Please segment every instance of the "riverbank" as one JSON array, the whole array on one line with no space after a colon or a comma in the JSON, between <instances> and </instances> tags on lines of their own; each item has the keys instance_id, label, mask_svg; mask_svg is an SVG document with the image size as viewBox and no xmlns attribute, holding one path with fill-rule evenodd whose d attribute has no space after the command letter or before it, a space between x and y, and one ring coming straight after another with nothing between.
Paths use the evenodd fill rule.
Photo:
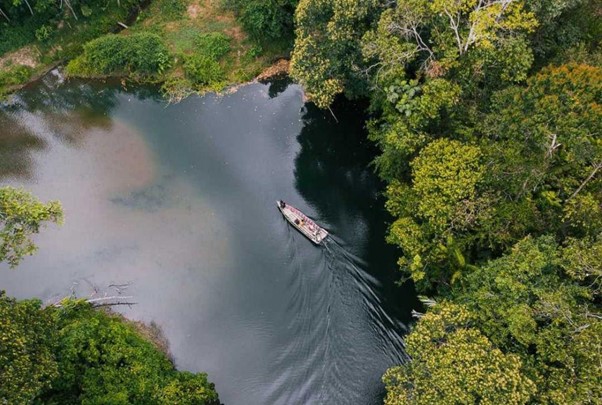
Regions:
<instances>
[{"instance_id":1,"label":"riverbank","mask_svg":"<svg viewBox=\"0 0 602 405\"><path fill-rule=\"evenodd\" d=\"M26 44L15 49L5 45L0 51L0 97L7 96L39 78L53 68L62 64L68 77L104 78L115 77L140 83L153 83L161 85L163 93L172 101L178 101L190 94L211 91L219 92L228 87L260 78L264 80L272 76L271 72L282 73L282 60L288 57L288 50L285 44L270 45L260 44L250 39L239 24L233 11L225 8L221 2L209 0L157 0L138 2L127 11L124 7L112 6L105 10L102 19L93 12L88 16L80 15L77 20L72 17L78 14L64 14L56 26L44 25L45 31L36 30L36 37ZM153 35L161 47L165 47L165 55L159 55L162 62L157 68L142 72L138 72L126 54L119 63L107 62L100 67L88 62L87 52L98 37L105 39L107 35L121 41L115 50L107 53L112 56L128 52L123 44L129 37L135 45L139 37ZM12 35L9 28L0 38L6 41ZM147 55L141 55L141 59L153 59Z\"/></svg>"}]
</instances>

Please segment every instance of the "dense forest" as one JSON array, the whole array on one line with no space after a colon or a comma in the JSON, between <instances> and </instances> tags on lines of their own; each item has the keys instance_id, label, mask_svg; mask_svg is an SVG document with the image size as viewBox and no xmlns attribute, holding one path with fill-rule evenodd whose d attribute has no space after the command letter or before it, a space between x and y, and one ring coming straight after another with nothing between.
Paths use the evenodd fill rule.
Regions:
<instances>
[{"instance_id":1,"label":"dense forest","mask_svg":"<svg viewBox=\"0 0 602 405\"><path fill-rule=\"evenodd\" d=\"M144 17L176 20L180 11L166 8L169 1L151 2L152 16L142 11L140 27L124 35L104 34L113 27L116 16L140 6L135 0L117 2L0 1L0 55L31 43L49 49L44 54L48 61L69 60L67 74L84 76L123 75L162 83L167 94L189 94L183 89L221 88L226 82L248 78L240 67L254 61L253 70L288 49L290 52L292 78L301 84L310 100L322 108L335 110L339 97L370 100L369 137L381 150L373 166L386 183L386 208L392 216L387 241L399 247L400 283L410 279L423 296L423 311L405 341L411 361L388 370L382 378L387 390L385 404L593 404L602 402L602 6L595 0L225 0L221 10L231 13L249 36L236 40L219 30L196 32L183 44L180 37L170 44L162 34L144 26ZM2 340L25 336L18 347L2 346L0 381L34 375L39 383L35 393L20 393L58 403L86 391L102 403L103 394L117 397L126 391L139 400L187 404L168 395L206 395L207 404L217 399L205 376L175 372L166 359L154 353L152 370L142 368L139 381L127 380L137 387L112 390L109 395L101 384L125 384L122 377L90 361L89 374L76 371L83 366L70 357L82 334L81 325L90 322L107 329L112 343L97 342L109 358L116 346L132 340L123 336L131 332L110 316L74 303L63 308L42 308L36 301L19 303L2 296ZM38 231L42 222L60 218L55 206L38 206L28 198L13 205L7 191L0 195L0 259L14 265L34 248L27 236ZM48 334L48 343L34 343L35 359L23 359L14 353L28 351L29 321ZM61 23L87 33L84 41L56 48L69 32ZM0 86L18 83L17 73L27 68L9 67L0 72ZM133 351L147 359L148 344L136 341ZM30 206L32 216L24 219L15 206ZM52 353L67 364L58 372ZM6 359L19 359L19 367L6 367ZM12 394L0 388L0 399ZM58 388L48 389L51 380Z\"/></svg>"},{"instance_id":2,"label":"dense forest","mask_svg":"<svg viewBox=\"0 0 602 405\"><path fill-rule=\"evenodd\" d=\"M304 86L314 102L325 109L340 95L370 98L373 117L369 124L369 136L382 150L374 165L387 184L387 208L393 217L387 241L400 247L399 268L425 296L426 313L421 314L406 343L411 362L389 369L383 378L387 388L386 404L525 403L575 404L598 403L602 400L602 315L599 308L602 273L602 137L601 3L593 1L444 0L350 1L300 0L297 10L291 74Z\"/></svg>"}]
</instances>

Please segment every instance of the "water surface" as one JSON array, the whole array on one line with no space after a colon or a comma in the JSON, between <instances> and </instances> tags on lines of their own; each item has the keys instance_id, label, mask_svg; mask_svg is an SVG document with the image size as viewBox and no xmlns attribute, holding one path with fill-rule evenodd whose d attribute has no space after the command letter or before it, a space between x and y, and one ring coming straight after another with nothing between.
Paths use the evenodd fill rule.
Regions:
<instances>
[{"instance_id":1,"label":"water surface","mask_svg":"<svg viewBox=\"0 0 602 405\"><path fill-rule=\"evenodd\" d=\"M0 265L0 287L18 298L39 297L49 302L74 293L79 296L132 295L137 305L119 308L129 317L159 324L169 341L171 352L179 369L208 372L225 404L290 404L294 403L377 404L384 392L380 378L385 369L404 360L401 338L416 298L410 287L396 287L395 252L383 242L387 220L380 195L383 188L368 166L375 150L365 141L362 107L349 104L335 107L336 119L304 103L300 87L283 83L247 85L232 95L192 97L176 105L168 105L150 89L126 90L112 85L74 81L65 84L55 73L20 93L13 102L0 108L0 183L25 187L44 200L59 199L65 208L65 225L46 229L36 240L41 249L14 271ZM280 198L300 208L334 235L323 247L315 247L286 223L276 208L275 201Z\"/></svg>"}]
</instances>

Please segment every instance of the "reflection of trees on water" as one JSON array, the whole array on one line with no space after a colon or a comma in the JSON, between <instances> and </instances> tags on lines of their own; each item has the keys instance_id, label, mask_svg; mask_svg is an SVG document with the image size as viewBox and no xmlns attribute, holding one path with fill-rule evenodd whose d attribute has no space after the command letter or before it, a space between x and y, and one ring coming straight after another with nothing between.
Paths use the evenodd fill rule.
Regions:
<instances>
[{"instance_id":1,"label":"reflection of trees on water","mask_svg":"<svg viewBox=\"0 0 602 405\"><path fill-rule=\"evenodd\" d=\"M19 92L7 103L0 106L0 126L3 130L0 136L0 179L9 176L18 176L28 178L31 174L31 152L44 148L47 142L38 135L27 125L27 121L35 117L43 120L44 128L61 141L76 146L83 141L91 129L110 130L112 124L111 112L118 104L120 95L126 93L138 99L159 98L158 93L151 88L140 88L124 90L119 82L71 80L65 84L59 75L49 74L41 80Z\"/></svg>"},{"instance_id":2,"label":"reflection of trees on water","mask_svg":"<svg viewBox=\"0 0 602 405\"><path fill-rule=\"evenodd\" d=\"M27 130L13 120L9 118L7 114L0 110L0 128L2 128L0 135L0 178L19 176L27 179L31 178L31 151L43 149L46 143L43 140L33 135Z\"/></svg>"},{"instance_id":3,"label":"reflection of trees on water","mask_svg":"<svg viewBox=\"0 0 602 405\"><path fill-rule=\"evenodd\" d=\"M376 151L374 147L366 138L366 132L364 128L365 115L363 105L350 103L340 103L333 108L340 123L336 123L328 111L324 112L309 103L303 118L304 126L298 138L301 148L295 162L296 187L303 196L318 209L321 215L333 223L337 223L350 213L361 215L366 214L373 210L381 185L369 165Z\"/></svg>"},{"instance_id":4,"label":"reflection of trees on water","mask_svg":"<svg viewBox=\"0 0 602 405\"><path fill-rule=\"evenodd\" d=\"M400 289L394 284L400 277L396 263L399 252L385 243L385 235L390 218L384 209L384 200L381 195L384 185L378 178L370 164L378 152L377 148L367 139L365 126L366 114L366 105L361 103L339 102L332 108L339 122L337 123L329 111L321 111L311 104L306 105L307 110L303 118L304 126L298 138L301 149L295 161L295 174L296 188L302 195L318 212L320 219L333 225L347 243L354 243L350 238L357 236L363 236L360 255L371 266L367 270L382 282L380 295L385 311L405 323L410 320L410 310L418 306L412 286L407 285ZM356 223L363 223L366 229L357 229Z\"/></svg>"},{"instance_id":5,"label":"reflection of trees on water","mask_svg":"<svg viewBox=\"0 0 602 405\"><path fill-rule=\"evenodd\" d=\"M281 79L273 80L269 82L268 94L270 98L274 98L286 90L288 86L292 83L292 79L291 81L290 78L283 78Z\"/></svg>"}]
</instances>

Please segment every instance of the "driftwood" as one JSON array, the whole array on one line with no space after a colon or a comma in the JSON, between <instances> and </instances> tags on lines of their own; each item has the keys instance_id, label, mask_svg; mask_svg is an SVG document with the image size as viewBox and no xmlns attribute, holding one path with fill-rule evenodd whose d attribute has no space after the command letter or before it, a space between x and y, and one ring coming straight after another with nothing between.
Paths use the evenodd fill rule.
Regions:
<instances>
[{"instance_id":1,"label":"driftwood","mask_svg":"<svg viewBox=\"0 0 602 405\"><path fill-rule=\"evenodd\" d=\"M131 283L117 284L110 284L106 287L116 290L116 294L107 294L107 292L102 289L104 291L103 296L99 297L101 290L95 285L85 278L84 280L89 286L92 292L87 299L82 300L95 308L100 307L126 305L130 306L138 303L132 301L133 296L122 295L125 290L131 285ZM63 301L70 299L77 300L82 298L78 298L75 290L79 283L80 282L74 282L71 287L70 295L47 305L59 308L64 306Z\"/></svg>"},{"instance_id":2,"label":"driftwood","mask_svg":"<svg viewBox=\"0 0 602 405\"><path fill-rule=\"evenodd\" d=\"M108 306L129 305L134 305L138 303L130 301L128 301L134 297L132 296L122 296L118 295L116 296L112 296L97 298L86 299L85 302L90 304L93 308L100 307ZM63 307L62 299L59 301L51 305L58 308ZM65 298L70 298L69 296Z\"/></svg>"}]
</instances>

